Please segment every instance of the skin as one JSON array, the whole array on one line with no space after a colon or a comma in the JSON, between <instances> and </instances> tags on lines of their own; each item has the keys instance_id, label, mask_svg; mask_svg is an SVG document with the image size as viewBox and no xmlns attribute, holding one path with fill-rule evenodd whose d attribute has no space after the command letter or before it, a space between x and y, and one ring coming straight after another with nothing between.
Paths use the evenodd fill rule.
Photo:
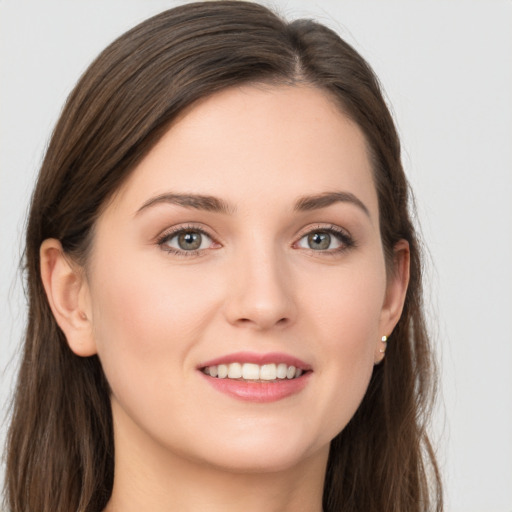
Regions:
<instances>
[{"instance_id":1,"label":"skin","mask_svg":"<svg viewBox=\"0 0 512 512\"><path fill-rule=\"evenodd\" d=\"M204 511L319 511L330 440L346 426L364 396L373 368L383 357L381 335L389 335L400 317L408 281L408 249L405 241L395 247L395 272L386 272L379 229L378 202L363 134L321 90L305 86L246 86L225 90L199 102L178 119L120 189L97 222L93 246L86 269L81 269L64 256L58 240L46 240L41 247L42 277L55 316L74 352L82 356L98 354L111 387L116 449L114 489L107 511ZM206 361L238 351L286 353L306 361L313 369L303 390L287 398L269 403L246 402L226 395L209 385L197 367ZM229 204L229 212L206 211L160 201L146 205L160 195L170 193L211 195ZM294 210L297 198L337 191L353 194L365 207L345 200L307 211ZM185 255L175 237L161 238L173 228L205 230L199 251ZM309 245L307 235L333 227L343 230L343 241L332 234L328 250Z\"/></svg>"}]
</instances>

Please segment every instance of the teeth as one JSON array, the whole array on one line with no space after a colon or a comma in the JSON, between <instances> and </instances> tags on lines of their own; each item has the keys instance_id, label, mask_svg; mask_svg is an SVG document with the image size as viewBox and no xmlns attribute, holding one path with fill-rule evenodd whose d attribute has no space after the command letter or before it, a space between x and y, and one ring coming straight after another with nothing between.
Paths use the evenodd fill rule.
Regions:
<instances>
[{"instance_id":1,"label":"teeth","mask_svg":"<svg viewBox=\"0 0 512 512\"><path fill-rule=\"evenodd\" d=\"M226 365L221 364L220 366L219 364L217 368L218 372L218 378L226 378L228 375L228 366ZM211 374L211 369L210 371L210 376Z\"/></svg>"},{"instance_id":2,"label":"teeth","mask_svg":"<svg viewBox=\"0 0 512 512\"><path fill-rule=\"evenodd\" d=\"M295 377L296 369L294 366L289 366L287 372L287 376L286 374L287 379L291 379Z\"/></svg>"},{"instance_id":3,"label":"teeth","mask_svg":"<svg viewBox=\"0 0 512 512\"><path fill-rule=\"evenodd\" d=\"M288 368L286 364L282 363L277 366L277 378L282 379L286 378Z\"/></svg>"},{"instance_id":4,"label":"teeth","mask_svg":"<svg viewBox=\"0 0 512 512\"><path fill-rule=\"evenodd\" d=\"M260 369L258 365L256 364L245 363L242 368L242 373L243 379L248 380L258 380L260 377Z\"/></svg>"},{"instance_id":5,"label":"teeth","mask_svg":"<svg viewBox=\"0 0 512 512\"><path fill-rule=\"evenodd\" d=\"M228 378L233 379L237 379L242 377L242 365L239 363L233 363L228 366Z\"/></svg>"},{"instance_id":6,"label":"teeth","mask_svg":"<svg viewBox=\"0 0 512 512\"><path fill-rule=\"evenodd\" d=\"M260 373L260 379L263 380L275 380L277 376L276 373L277 373L275 364L268 364L261 366Z\"/></svg>"},{"instance_id":7,"label":"teeth","mask_svg":"<svg viewBox=\"0 0 512 512\"><path fill-rule=\"evenodd\" d=\"M206 367L202 370L206 375L210 375L211 377L237 379L260 381L271 381L298 378L303 374L303 370L292 365L289 366L284 363L259 365L251 363L237 363L223 364Z\"/></svg>"}]
</instances>

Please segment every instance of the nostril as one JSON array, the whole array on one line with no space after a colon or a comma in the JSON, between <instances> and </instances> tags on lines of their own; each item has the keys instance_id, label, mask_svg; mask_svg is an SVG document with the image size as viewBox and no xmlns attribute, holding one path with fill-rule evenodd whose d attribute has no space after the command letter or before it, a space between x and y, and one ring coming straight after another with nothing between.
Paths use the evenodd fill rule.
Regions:
<instances>
[{"instance_id":1,"label":"nostril","mask_svg":"<svg viewBox=\"0 0 512 512\"><path fill-rule=\"evenodd\" d=\"M265 329L267 328L279 326L285 326L289 321L289 317L282 317L276 321L269 319L268 320L259 318L260 319L254 319L244 317L236 319L236 323L240 326L245 325L249 326L250 325L258 326Z\"/></svg>"}]
</instances>

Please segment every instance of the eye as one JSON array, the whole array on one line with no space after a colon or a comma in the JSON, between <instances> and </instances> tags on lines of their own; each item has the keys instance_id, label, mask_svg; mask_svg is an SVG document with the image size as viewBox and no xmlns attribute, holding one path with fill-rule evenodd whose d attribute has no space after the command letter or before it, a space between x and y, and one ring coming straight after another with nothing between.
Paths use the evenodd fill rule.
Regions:
<instances>
[{"instance_id":1,"label":"eye","mask_svg":"<svg viewBox=\"0 0 512 512\"><path fill-rule=\"evenodd\" d=\"M354 242L350 236L339 228L332 227L313 230L301 237L297 244L298 247L315 251L338 252L353 246Z\"/></svg>"},{"instance_id":2,"label":"eye","mask_svg":"<svg viewBox=\"0 0 512 512\"><path fill-rule=\"evenodd\" d=\"M200 229L196 228L182 228L169 233L164 234L158 241L158 244L166 251L179 254L190 253L194 254L199 251L210 248L214 245L213 239Z\"/></svg>"}]
</instances>

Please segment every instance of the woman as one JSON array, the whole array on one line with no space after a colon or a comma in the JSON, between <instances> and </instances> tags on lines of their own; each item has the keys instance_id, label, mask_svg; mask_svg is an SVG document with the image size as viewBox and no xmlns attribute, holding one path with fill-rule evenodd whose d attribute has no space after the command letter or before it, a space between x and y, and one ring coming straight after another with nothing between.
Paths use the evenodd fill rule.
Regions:
<instances>
[{"instance_id":1,"label":"woman","mask_svg":"<svg viewBox=\"0 0 512 512\"><path fill-rule=\"evenodd\" d=\"M286 23L258 4L222 1L191 4L167 11L137 26L109 46L88 69L69 98L54 133L33 196L26 241L26 260L30 315L8 443L7 498L10 510L130 510L421 511L442 509L437 467L424 427L432 392L430 351L422 313L420 254L408 211L408 189L401 165L399 140L374 75L364 60L332 31L310 20Z\"/></svg>"}]
</instances>

